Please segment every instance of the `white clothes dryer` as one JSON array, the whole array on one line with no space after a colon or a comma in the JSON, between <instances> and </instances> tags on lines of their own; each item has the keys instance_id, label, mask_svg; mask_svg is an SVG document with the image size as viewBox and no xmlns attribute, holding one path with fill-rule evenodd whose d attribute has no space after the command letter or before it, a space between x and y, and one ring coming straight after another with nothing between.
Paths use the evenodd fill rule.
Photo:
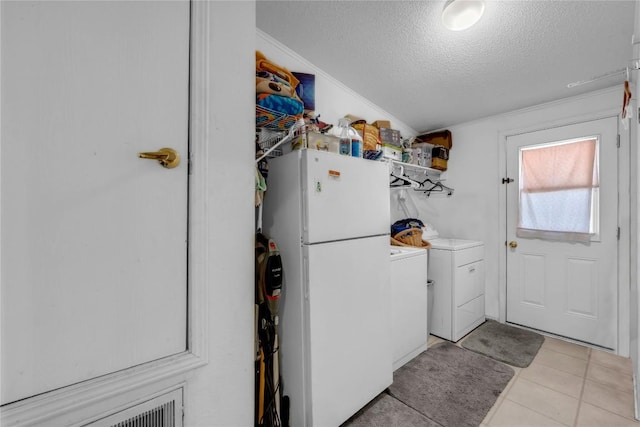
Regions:
<instances>
[{"instance_id":1,"label":"white clothes dryer","mask_svg":"<svg viewBox=\"0 0 640 427\"><path fill-rule=\"evenodd\" d=\"M444 339L456 342L485 321L485 302L484 243L480 241L437 237L428 239L432 246L429 252L429 279L433 281L433 309L430 315L430 333Z\"/></svg>"}]
</instances>

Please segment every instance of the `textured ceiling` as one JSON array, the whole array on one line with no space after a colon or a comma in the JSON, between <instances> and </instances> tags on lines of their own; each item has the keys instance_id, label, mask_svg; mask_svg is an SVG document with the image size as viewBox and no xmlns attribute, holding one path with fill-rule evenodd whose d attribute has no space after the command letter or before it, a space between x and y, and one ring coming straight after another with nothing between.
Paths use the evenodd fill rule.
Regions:
<instances>
[{"instance_id":1,"label":"textured ceiling","mask_svg":"<svg viewBox=\"0 0 640 427\"><path fill-rule=\"evenodd\" d=\"M624 81L625 75L621 74L569 89L566 84L612 72L630 66L635 1L486 1L485 13L478 24L466 31L452 32L442 26L440 16L445 1L277 1L257 0L257 27L309 61L418 131L432 130L615 85Z\"/></svg>"}]
</instances>

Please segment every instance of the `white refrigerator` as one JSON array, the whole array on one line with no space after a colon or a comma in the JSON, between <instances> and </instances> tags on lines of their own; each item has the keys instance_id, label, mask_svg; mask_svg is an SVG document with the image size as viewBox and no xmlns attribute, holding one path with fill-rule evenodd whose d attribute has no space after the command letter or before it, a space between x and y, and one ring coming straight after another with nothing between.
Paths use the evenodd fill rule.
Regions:
<instances>
[{"instance_id":1,"label":"white refrigerator","mask_svg":"<svg viewBox=\"0 0 640 427\"><path fill-rule=\"evenodd\" d=\"M389 247L390 209L388 166L384 163L313 150L299 150L270 160L263 214L263 230L278 245L282 258L284 274L279 323L281 366L283 392L291 400L290 421L294 427L337 427L392 383L392 357L390 319L390 251Z\"/></svg>"}]
</instances>

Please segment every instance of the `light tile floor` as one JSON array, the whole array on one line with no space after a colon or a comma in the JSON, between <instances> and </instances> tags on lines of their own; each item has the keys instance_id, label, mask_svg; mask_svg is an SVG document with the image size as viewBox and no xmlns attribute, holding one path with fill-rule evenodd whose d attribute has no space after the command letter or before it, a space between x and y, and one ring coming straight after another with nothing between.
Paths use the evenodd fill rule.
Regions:
<instances>
[{"instance_id":1,"label":"light tile floor","mask_svg":"<svg viewBox=\"0 0 640 427\"><path fill-rule=\"evenodd\" d=\"M530 366L526 368L512 367L516 373L485 418L480 427L545 427L560 426L581 427L585 426L604 427L613 427L640 426L640 422L634 419L633 389L631 360L603 351L567 342L550 337L545 337L545 341ZM430 335L428 346L443 340Z\"/></svg>"}]
</instances>

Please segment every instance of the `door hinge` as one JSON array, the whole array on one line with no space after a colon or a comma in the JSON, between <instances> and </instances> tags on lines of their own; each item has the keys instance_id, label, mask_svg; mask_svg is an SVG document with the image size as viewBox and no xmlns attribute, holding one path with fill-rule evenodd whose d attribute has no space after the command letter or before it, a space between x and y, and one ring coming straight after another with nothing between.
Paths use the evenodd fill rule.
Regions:
<instances>
[{"instance_id":1,"label":"door hinge","mask_svg":"<svg viewBox=\"0 0 640 427\"><path fill-rule=\"evenodd\" d=\"M508 184L514 181L514 179L510 178L506 177L508 178L502 178L502 184Z\"/></svg>"},{"instance_id":2,"label":"door hinge","mask_svg":"<svg viewBox=\"0 0 640 427\"><path fill-rule=\"evenodd\" d=\"M620 148L620 134L618 134L617 137L617 148Z\"/></svg>"},{"instance_id":3,"label":"door hinge","mask_svg":"<svg viewBox=\"0 0 640 427\"><path fill-rule=\"evenodd\" d=\"M621 229L619 226L617 229L617 240L620 240L621 234Z\"/></svg>"}]
</instances>

